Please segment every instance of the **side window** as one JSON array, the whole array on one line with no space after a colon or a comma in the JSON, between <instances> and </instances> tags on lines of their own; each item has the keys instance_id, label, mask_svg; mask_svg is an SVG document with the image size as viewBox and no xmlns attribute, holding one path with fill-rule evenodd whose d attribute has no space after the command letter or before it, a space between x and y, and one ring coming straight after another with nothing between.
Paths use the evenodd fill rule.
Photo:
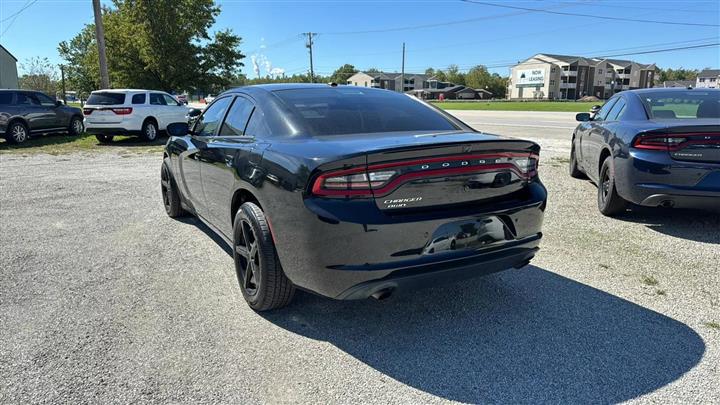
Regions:
<instances>
[{"instance_id":1,"label":"side window","mask_svg":"<svg viewBox=\"0 0 720 405\"><path fill-rule=\"evenodd\" d=\"M140 105L145 104L146 100L146 94L144 93L140 93L138 94L134 94L132 97L132 104L136 105Z\"/></svg>"},{"instance_id":2,"label":"side window","mask_svg":"<svg viewBox=\"0 0 720 405\"><path fill-rule=\"evenodd\" d=\"M608 115L610 111L616 102L617 102L618 98L614 98L605 103L601 109L598 112L593 120L594 121L604 121Z\"/></svg>"},{"instance_id":3,"label":"side window","mask_svg":"<svg viewBox=\"0 0 720 405\"><path fill-rule=\"evenodd\" d=\"M213 136L218 128L232 99L231 97L226 97L217 100L209 106L197 120L193 129L196 135L203 136Z\"/></svg>"},{"instance_id":4,"label":"side window","mask_svg":"<svg viewBox=\"0 0 720 405\"><path fill-rule=\"evenodd\" d=\"M36 99L38 98L31 97L31 95L27 93L23 93L19 92L15 94L17 94L17 104L20 105L25 106L40 105L39 100Z\"/></svg>"},{"instance_id":5,"label":"side window","mask_svg":"<svg viewBox=\"0 0 720 405\"><path fill-rule=\"evenodd\" d=\"M165 98L165 103L170 106L176 106L180 104L172 97L168 95L163 95L164 100Z\"/></svg>"},{"instance_id":6,"label":"side window","mask_svg":"<svg viewBox=\"0 0 720 405\"><path fill-rule=\"evenodd\" d=\"M235 99L222 126L219 134L226 136L236 136L243 135L250 116L253 110L254 106L248 99L238 96Z\"/></svg>"},{"instance_id":7,"label":"side window","mask_svg":"<svg viewBox=\"0 0 720 405\"><path fill-rule=\"evenodd\" d=\"M0 105L11 105L12 103L13 97L13 93L11 92L0 92Z\"/></svg>"},{"instance_id":8,"label":"side window","mask_svg":"<svg viewBox=\"0 0 720 405\"><path fill-rule=\"evenodd\" d=\"M260 138L266 138L271 136L271 134L262 112L256 108L253 112L248 123L246 127L245 134L250 136L254 136Z\"/></svg>"},{"instance_id":9,"label":"side window","mask_svg":"<svg viewBox=\"0 0 720 405\"><path fill-rule=\"evenodd\" d=\"M625 108L626 103L624 99L620 98L611 109L606 118L607 121L614 121L618 120Z\"/></svg>"},{"instance_id":10,"label":"side window","mask_svg":"<svg viewBox=\"0 0 720 405\"><path fill-rule=\"evenodd\" d=\"M35 93L34 95L36 96L42 106L47 106L54 107L56 104L55 100L44 94L40 93Z\"/></svg>"},{"instance_id":11,"label":"side window","mask_svg":"<svg viewBox=\"0 0 720 405\"><path fill-rule=\"evenodd\" d=\"M159 93L150 93L150 104L153 105L166 105L163 95Z\"/></svg>"}]
</instances>

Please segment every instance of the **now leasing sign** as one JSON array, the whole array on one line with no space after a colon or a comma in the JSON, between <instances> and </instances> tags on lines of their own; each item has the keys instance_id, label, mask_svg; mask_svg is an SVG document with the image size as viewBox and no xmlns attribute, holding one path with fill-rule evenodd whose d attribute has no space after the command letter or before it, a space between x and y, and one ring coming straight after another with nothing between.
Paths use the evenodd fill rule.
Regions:
<instances>
[{"instance_id":1,"label":"now leasing sign","mask_svg":"<svg viewBox=\"0 0 720 405\"><path fill-rule=\"evenodd\" d=\"M526 70L520 70L518 73L517 83L516 83L518 87L528 87L543 86L544 82L544 77L545 69L528 69Z\"/></svg>"}]
</instances>

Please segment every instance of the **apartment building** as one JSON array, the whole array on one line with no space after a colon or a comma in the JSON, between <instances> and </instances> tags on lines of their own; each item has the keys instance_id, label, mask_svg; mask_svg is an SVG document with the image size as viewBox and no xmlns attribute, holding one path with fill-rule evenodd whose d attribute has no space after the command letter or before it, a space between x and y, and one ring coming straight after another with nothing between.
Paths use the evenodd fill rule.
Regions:
<instances>
[{"instance_id":1,"label":"apartment building","mask_svg":"<svg viewBox=\"0 0 720 405\"><path fill-rule=\"evenodd\" d=\"M425 74L407 73L403 75L399 73L373 72L359 72L348 78L346 84L355 86L379 88L397 91L401 91L406 92L430 87L428 81L429 77Z\"/></svg>"},{"instance_id":2,"label":"apartment building","mask_svg":"<svg viewBox=\"0 0 720 405\"><path fill-rule=\"evenodd\" d=\"M611 59L587 58L579 56L548 54L538 54L512 67L508 85L508 99L561 99L573 100L590 95L603 99L608 98L619 91L631 89L652 87L656 68L654 64L647 65L625 60Z\"/></svg>"},{"instance_id":3,"label":"apartment building","mask_svg":"<svg viewBox=\"0 0 720 405\"><path fill-rule=\"evenodd\" d=\"M0 89L16 89L19 87L18 83L17 60L4 46L0 45Z\"/></svg>"},{"instance_id":4,"label":"apartment building","mask_svg":"<svg viewBox=\"0 0 720 405\"><path fill-rule=\"evenodd\" d=\"M695 85L696 88L718 88L718 83L720 80L720 69L705 69L698 74Z\"/></svg>"}]
</instances>

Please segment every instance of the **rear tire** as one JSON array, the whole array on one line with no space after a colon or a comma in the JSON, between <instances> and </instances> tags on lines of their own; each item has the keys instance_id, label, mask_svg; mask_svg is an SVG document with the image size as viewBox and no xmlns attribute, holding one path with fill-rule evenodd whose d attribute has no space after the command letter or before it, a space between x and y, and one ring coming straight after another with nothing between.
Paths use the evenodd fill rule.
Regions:
<instances>
[{"instance_id":1,"label":"rear tire","mask_svg":"<svg viewBox=\"0 0 720 405\"><path fill-rule=\"evenodd\" d=\"M84 127L83 120L79 117L73 117L70 122L69 128L68 130L69 134L73 136L77 136L83 133L84 129Z\"/></svg>"},{"instance_id":2,"label":"rear tire","mask_svg":"<svg viewBox=\"0 0 720 405\"><path fill-rule=\"evenodd\" d=\"M577 163L575 149L574 138L571 145L571 150L569 166L569 173L572 178L581 179L585 179L586 175L581 171Z\"/></svg>"},{"instance_id":3,"label":"rear tire","mask_svg":"<svg viewBox=\"0 0 720 405\"><path fill-rule=\"evenodd\" d=\"M113 136L111 135L95 135L96 139L102 144L108 144L112 142L113 138Z\"/></svg>"},{"instance_id":4,"label":"rear tire","mask_svg":"<svg viewBox=\"0 0 720 405\"><path fill-rule=\"evenodd\" d=\"M624 212L628 206L628 202L621 197L617 192L615 181L615 174L612 160L612 156L608 156L603 163L600 171L600 175L598 185L598 208L603 215L612 217Z\"/></svg>"},{"instance_id":5,"label":"rear tire","mask_svg":"<svg viewBox=\"0 0 720 405\"><path fill-rule=\"evenodd\" d=\"M182 207L180 197L177 188L177 186L171 173L169 168L168 159L164 159L161 169L161 190L165 211L169 217L174 218L185 216L187 213Z\"/></svg>"},{"instance_id":6,"label":"rear tire","mask_svg":"<svg viewBox=\"0 0 720 405\"><path fill-rule=\"evenodd\" d=\"M7 127L5 137L8 142L18 144L22 143L26 141L30 138L29 131L26 125L19 121L13 122Z\"/></svg>"},{"instance_id":7,"label":"rear tire","mask_svg":"<svg viewBox=\"0 0 720 405\"><path fill-rule=\"evenodd\" d=\"M158 137L158 130L157 123L151 119L147 119L143 124L141 129L142 137L147 141L151 142L155 141Z\"/></svg>"},{"instance_id":8,"label":"rear tire","mask_svg":"<svg viewBox=\"0 0 720 405\"><path fill-rule=\"evenodd\" d=\"M239 283L243 296L250 307L256 311L265 311L280 308L289 304L294 294L294 287L292 283L285 275L279 261L267 220L262 210L255 203L247 202L242 205L236 214L233 227L233 256Z\"/></svg>"}]
</instances>

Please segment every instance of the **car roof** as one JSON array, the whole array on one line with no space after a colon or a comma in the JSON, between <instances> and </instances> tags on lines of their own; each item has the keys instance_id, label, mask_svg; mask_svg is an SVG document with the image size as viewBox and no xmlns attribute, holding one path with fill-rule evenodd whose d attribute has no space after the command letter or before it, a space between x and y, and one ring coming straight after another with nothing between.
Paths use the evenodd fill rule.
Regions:
<instances>
[{"instance_id":1,"label":"car roof","mask_svg":"<svg viewBox=\"0 0 720 405\"><path fill-rule=\"evenodd\" d=\"M697 88L675 87L656 87L652 88L648 88L628 90L624 92L642 94L649 94L661 92L683 92L692 91L705 92L709 91L714 92L720 92L720 89L706 88Z\"/></svg>"},{"instance_id":2,"label":"car roof","mask_svg":"<svg viewBox=\"0 0 720 405\"><path fill-rule=\"evenodd\" d=\"M265 94L278 91L289 90L314 89L338 89L355 87L357 86L340 85L336 86L332 86L326 83L274 83L272 84L264 84L245 86L234 88L221 93L221 95L234 93L261 94ZM389 90L366 87L357 87L364 91L381 92L386 92Z\"/></svg>"},{"instance_id":3,"label":"car roof","mask_svg":"<svg viewBox=\"0 0 720 405\"><path fill-rule=\"evenodd\" d=\"M92 91L92 93L105 92L114 92L118 93L129 92L153 92L168 93L162 90L158 90L136 89L100 89L102 90L98 90Z\"/></svg>"}]
</instances>

